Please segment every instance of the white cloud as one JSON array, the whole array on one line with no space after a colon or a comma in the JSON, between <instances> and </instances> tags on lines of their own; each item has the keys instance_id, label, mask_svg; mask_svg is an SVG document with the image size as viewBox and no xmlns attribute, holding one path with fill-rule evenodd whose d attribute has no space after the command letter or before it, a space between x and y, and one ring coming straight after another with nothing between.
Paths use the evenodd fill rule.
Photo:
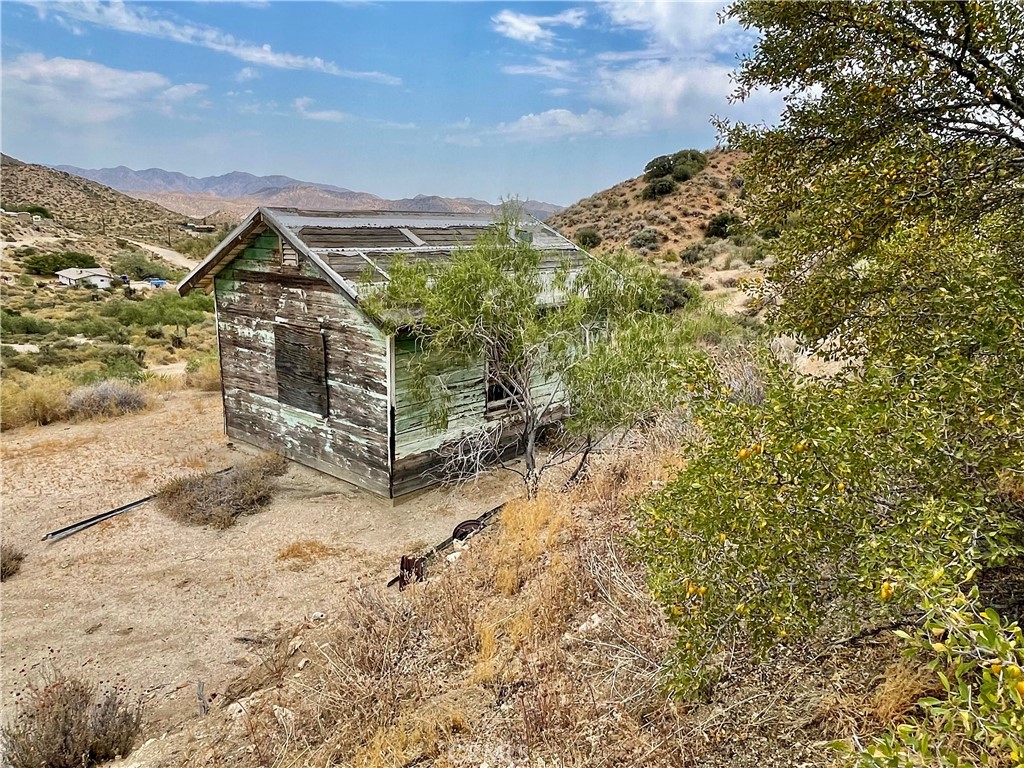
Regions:
<instances>
[{"instance_id":1,"label":"white cloud","mask_svg":"<svg viewBox=\"0 0 1024 768\"><path fill-rule=\"evenodd\" d=\"M41 119L52 120L63 125L98 124L124 117L141 110L154 109L169 113L173 105L180 105L205 90L205 85L195 83L173 84L164 76L156 72L120 70L90 61L58 57L49 58L37 53L27 53L4 63L3 86L3 100L8 110L14 110L30 125Z\"/></svg>"},{"instance_id":2,"label":"white cloud","mask_svg":"<svg viewBox=\"0 0 1024 768\"><path fill-rule=\"evenodd\" d=\"M535 114L527 114L510 123L502 123L487 133L512 141L541 141L559 139L584 135L615 132L615 118L595 109L579 114L566 109L554 109Z\"/></svg>"},{"instance_id":3,"label":"white cloud","mask_svg":"<svg viewBox=\"0 0 1024 768\"><path fill-rule=\"evenodd\" d=\"M572 8L555 15L545 16L538 16L520 13L506 9L492 17L492 24L495 31L508 38L520 42L546 47L550 47L556 39L556 34L548 27L563 26L579 28L584 24L586 17L585 11L579 8Z\"/></svg>"},{"instance_id":4,"label":"white cloud","mask_svg":"<svg viewBox=\"0 0 1024 768\"><path fill-rule=\"evenodd\" d=\"M201 84L191 83L172 86L163 91L162 95L167 101L176 102L184 101L197 95L206 90L206 86Z\"/></svg>"},{"instance_id":5,"label":"white cloud","mask_svg":"<svg viewBox=\"0 0 1024 768\"><path fill-rule=\"evenodd\" d=\"M502 72L512 75L526 75L542 77L558 80L572 80L577 67L574 61L549 58L545 56L536 56L534 65L506 65L501 68Z\"/></svg>"},{"instance_id":6,"label":"white cloud","mask_svg":"<svg viewBox=\"0 0 1024 768\"><path fill-rule=\"evenodd\" d=\"M236 74L235 79L238 82L246 82L260 77L260 73L255 68L247 66L243 68Z\"/></svg>"},{"instance_id":7,"label":"white cloud","mask_svg":"<svg viewBox=\"0 0 1024 768\"><path fill-rule=\"evenodd\" d=\"M599 5L613 26L645 32L653 48L667 54L689 58L707 58L713 55L730 55L748 48L756 39L756 32L745 30L735 21L721 23L721 15L728 4L716 2L667 2L663 0L608 0Z\"/></svg>"},{"instance_id":8,"label":"white cloud","mask_svg":"<svg viewBox=\"0 0 1024 768\"><path fill-rule=\"evenodd\" d=\"M158 14L151 9L119 0L105 2L87 1L60 3L50 8L55 16L124 32L163 39L225 53L247 63L275 68L313 71L341 77L371 81L391 85L401 85L401 79L385 73L344 69L334 63L315 56L309 56L276 51L268 44L261 45L237 39L232 35L211 26L179 21Z\"/></svg>"},{"instance_id":9,"label":"white cloud","mask_svg":"<svg viewBox=\"0 0 1024 768\"><path fill-rule=\"evenodd\" d=\"M308 97L301 97L294 100L293 105L298 112L303 118L311 120L331 122L341 122L347 119L347 115L339 110L314 110L309 108L314 104L314 100Z\"/></svg>"},{"instance_id":10,"label":"white cloud","mask_svg":"<svg viewBox=\"0 0 1024 768\"><path fill-rule=\"evenodd\" d=\"M758 121L775 119L782 106L778 94L758 94L744 103L729 104L734 56L751 48L757 37L734 22L720 23L719 14L725 6L719 3L686 3L650 0L614 0L598 5L608 27L642 34L642 45L632 50L608 50L593 52L588 60L568 62L537 56L534 64L501 68L505 73L534 75L583 82L571 92L584 100L585 107L573 110L562 108L528 114L475 133L479 136L498 140L535 142L565 140L590 135L637 135L659 130L709 136L712 115ZM521 20L514 30L524 42L549 42L554 36L540 20L550 21L553 17L525 17L535 22L532 26ZM571 95L567 88L555 88L545 92L558 98Z\"/></svg>"}]
</instances>

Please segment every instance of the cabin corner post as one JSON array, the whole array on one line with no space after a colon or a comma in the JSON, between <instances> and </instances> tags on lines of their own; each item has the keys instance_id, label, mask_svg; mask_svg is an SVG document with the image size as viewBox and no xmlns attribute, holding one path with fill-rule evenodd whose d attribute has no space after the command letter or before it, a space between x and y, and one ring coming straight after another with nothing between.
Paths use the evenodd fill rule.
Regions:
<instances>
[{"instance_id":1,"label":"cabin corner post","mask_svg":"<svg viewBox=\"0 0 1024 768\"><path fill-rule=\"evenodd\" d=\"M388 407L388 422L387 427L389 495L393 500L394 496L394 473L396 453L396 402L395 333L387 335L386 346L386 367Z\"/></svg>"},{"instance_id":2,"label":"cabin corner post","mask_svg":"<svg viewBox=\"0 0 1024 768\"><path fill-rule=\"evenodd\" d=\"M228 436L228 407L226 387L224 381L224 361L222 349L222 338L220 322L219 301L216 285L216 276L213 280L214 318L215 334L217 345L217 360L220 377L220 384L222 404L222 417L224 434Z\"/></svg>"}]
</instances>

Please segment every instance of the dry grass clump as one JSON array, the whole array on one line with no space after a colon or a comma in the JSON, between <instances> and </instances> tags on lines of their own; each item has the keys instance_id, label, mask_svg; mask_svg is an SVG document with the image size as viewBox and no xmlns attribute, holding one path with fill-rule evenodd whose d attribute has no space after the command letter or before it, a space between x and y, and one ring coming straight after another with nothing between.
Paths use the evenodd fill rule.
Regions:
<instances>
[{"instance_id":1,"label":"dry grass clump","mask_svg":"<svg viewBox=\"0 0 1024 768\"><path fill-rule=\"evenodd\" d=\"M69 414L76 419L86 419L104 416L116 416L145 410L149 404L146 394L141 388L120 380L112 379L73 389L67 399Z\"/></svg>"},{"instance_id":2,"label":"dry grass clump","mask_svg":"<svg viewBox=\"0 0 1024 768\"><path fill-rule=\"evenodd\" d=\"M65 419L69 414L68 395L71 389L71 382L63 376L25 376L15 381L5 378L0 385L0 429L11 429L31 424L44 425Z\"/></svg>"},{"instance_id":3,"label":"dry grass clump","mask_svg":"<svg viewBox=\"0 0 1024 768\"><path fill-rule=\"evenodd\" d=\"M151 374L146 377L144 384L147 391L156 395L163 395L180 390L183 384L182 380L178 377L159 374L155 375Z\"/></svg>"},{"instance_id":4,"label":"dry grass clump","mask_svg":"<svg viewBox=\"0 0 1024 768\"><path fill-rule=\"evenodd\" d=\"M283 457L273 455L246 462L225 472L195 474L175 479L159 490L157 499L165 513L177 521L191 525L205 525L221 529L233 526L239 517L258 512L271 501L276 485L275 479L286 472L287 462Z\"/></svg>"},{"instance_id":5,"label":"dry grass clump","mask_svg":"<svg viewBox=\"0 0 1024 768\"><path fill-rule=\"evenodd\" d=\"M221 387L220 365L216 358L210 359L196 359L190 360L186 368L185 379L185 387L203 391L219 391Z\"/></svg>"},{"instance_id":6,"label":"dry grass clump","mask_svg":"<svg viewBox=\"0 0 1024 768\"><path fill-rule=\"evenodd\" d=\"M25 692L17 696L18 712L11 722L2 729L2 739L5 756L4 765L13 768L85 768L129 754L141 730L142 720L141 704L134 699L122 683L116 682L102 687L57 670L48 670L38 683L31 683Z\"/></svg>"},{"instance_id":7,"label":"dry grass clump","mask_svg":"<svg viewBox=\"0 0 1024 768\"><path fill-rule=\"evenodd\" d=\"M304 568L320 560L337 554L337 550L319 541L310 539L296 541L282 548L277 555L277 560L289 561L292 568L297 569Z\"/></svg>"},{"instance_id":8,"label":"dry grass clump","mask_svg":"<svg viewBox=\"0 0 1024 768\"><path fill-rule=\"evenodd\" d=\"M13 544L7 541L3 541L0 545L0 582L5 581L17 574L26 556L25 552Z\"/></svg>"}]
</instances>

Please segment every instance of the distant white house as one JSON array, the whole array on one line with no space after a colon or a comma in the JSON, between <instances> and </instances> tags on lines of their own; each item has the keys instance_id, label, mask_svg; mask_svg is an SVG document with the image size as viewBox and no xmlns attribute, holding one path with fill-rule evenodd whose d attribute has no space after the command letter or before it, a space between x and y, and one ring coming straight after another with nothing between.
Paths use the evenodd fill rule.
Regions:
<instances>
[{"instance_id":1,"label":"distant white house","mask_svg":"<svg viewBox=\"0 0 1024 768\"><path fill-rule=\"evenodd\" d=\"M0 214L14 218L16 218L20 223L31 224L33 220L33 215L27 212L9 211L0 208Z\"/></svg>"},{"instance_id":2,"label":"distant white house","mask_svg":"<svg viewBox=\"0 0 1024 768\"><path fill-rule=\"evenodd\" d=\"M71 286L90 285L95 288L104 289L111 287L111 274L104 268L69 268L55 273L61 284Z\"/></svg>"}]
</instances>

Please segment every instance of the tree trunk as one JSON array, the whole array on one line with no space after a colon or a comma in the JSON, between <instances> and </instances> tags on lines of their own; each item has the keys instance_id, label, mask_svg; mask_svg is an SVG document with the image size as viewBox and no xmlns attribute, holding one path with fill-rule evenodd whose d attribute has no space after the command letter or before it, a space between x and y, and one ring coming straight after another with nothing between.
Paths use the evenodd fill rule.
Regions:
<instances>
[{"instance_id":1,"label":"tree trunk","mask_svg":"<svg viewBox=\"0 0 1024 768\"><path fill-rule=\"evenodd\" d=\"M524 452L524 458L526 471L524 478L526 488L527 498L532 499L536 497L539 486L539 482L540 478L537 470L536 455L536 445L537 429L535 425L531 424L526 429Z\"/></svg>"},{"instance_id":2,"label":"tree trunk","mask_svg":"<svg viewBox=\"0 0 1024 768\"><path fill-rule=\"evenodd\" d=\"M563 486L563 490L567 490L580 482L587 476L589 467L588 461L593 445L592 437L588 435L577 466L570 476L565 482Z\"/></svg>"}]
</instances>

